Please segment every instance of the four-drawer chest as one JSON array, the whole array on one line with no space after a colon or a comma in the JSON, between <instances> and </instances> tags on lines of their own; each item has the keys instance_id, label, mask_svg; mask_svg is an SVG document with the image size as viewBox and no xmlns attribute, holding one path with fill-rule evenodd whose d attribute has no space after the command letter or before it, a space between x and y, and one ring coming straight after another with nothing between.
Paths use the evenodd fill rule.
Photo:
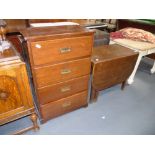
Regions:
<instances>
[{"instance_id":1,"label":"four-drawer chest","mask_svg":"<svg viewBox=\"0 0 155 155\"><path fill-rule=\"evenodd\" d=\"M37 28L32 27L22 30L21 32L24 37L26 41L27 47L27 54L29 58L30 65L34 84L35 92L37 98L38 106L41 116L41 122L43 123L50 119L81 107L87 106L88 94L88 85L90 72L91 62L90 58L92 50L93 44L93 36L94 32L84 28L78 25L72 25L68 26L61 26L47 27Z\"/></svg>"}]
</instances>

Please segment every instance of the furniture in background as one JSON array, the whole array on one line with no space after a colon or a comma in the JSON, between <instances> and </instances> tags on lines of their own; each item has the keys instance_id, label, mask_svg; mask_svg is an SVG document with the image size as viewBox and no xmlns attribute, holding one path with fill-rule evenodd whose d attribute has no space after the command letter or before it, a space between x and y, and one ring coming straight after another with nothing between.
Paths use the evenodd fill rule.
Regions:
<instances>
[{"instance_id":1,"label":"furniture in background","mask_svg":"<svg viewBox=\"0 0 155 155\"><path fill-rule=\"evenodd\" d=\"M19 32L19 29L24 28L26 28L28 25L28 20L26 19L4 19L5 23L6 21L7 29L7 33L13 33L11 34Z\"/></svg>"},{"instance_id":2,"label":"furniture in background","mask_svg":"<svg viewBox=\"0 0 155 155\"><path fill-rule=\"evenodd\" d=\"M118 30L128 27L132 27L142 29L150 32L155 33L155 20L154 22L147 20L142 20L138 19L140 20L136 19L118 19L117 22L117 28Z\"/></svg>"},{"instance_id":3,"label":"furniture in background","mask_svg":"<svg viewBox=\"0 0 155 155\"><path fill-rule=\"evenodd\" d=\"M122 89L124 88L126 81L132 72L134 68L138 55L138 53L132 52L134 51L119 45L102 45L104 46L99 46L95 47L93 51L91 60L92 64L92 75L91 94L91 101L96 101L98 96L99 91L103 90L112 86L116 84L122 83Z\"/></svg>"},{"instance_id":4,"label":"furniture in background","mask_svg":"<svg viewBox=\"0 0 155 155\"><path fill-rule=\"evenodd\" d=\"M95 28L94 41L94 47L97 46L104 45L108 45L110 41L110 36L108 32L96 29Z\"/></svg>"},{"instance_id":5,"label":"furniture in background","mask_svg":"<svg viewBox=\"0 0 155 155\"><path fill-rule=\"evenodd\" d=\"M142 20L138 19L140 20L136 19L118 19L117 22L117 28L118 30L128 27L132 27L142 29L150 32L155 34L155 20L151 20L143 19L144 20L140 19ZM151 54L147 55L147 57L148 57L155 60L155 54ZM155 63L154 61L154 65L155 67Z\"/></svg>"},{"instance_id":6,"label":"furniture in background","mask_svg":"<svg viewBox=\"0 0 155 155\"><path fill-rule=\"evenodd\" d=\"M67 26L60 26L36 28L31 27L21 31L27 43L28 50L27 53L30 59L30 62L33 78L36 95L37 97L39 110L41 114L41 122L43 123L50 119L81 107L88 105L87 101L88 93L88 82L89 80L91 63L90 58L91 53L93 44L93 32L78 25L71 25Z\"/></svg>"},{"instance_id":7,"label":"furniture in background","mask_svg":"<svg viewBox=\"0 0 155 155\"><path fill-rule=\"evenodd\" d=\"M107 25L106 31L107 30L108 32L112 32L116 30L117 28L117 19L102 19L102 24L103 22L106 26Z\"/></svg>"},{"instance_id":8,"label":"furniture in background","mask_svg":"<svg viewBox=\"0 0 155 155\"><path fill-rule=\"evenodd\" d=\"M155 53L155 44L150 43L146 42L139 41L135 41L128 39L116 39L112 41L111 40L110 44L116 44L121 45L127 48L134 50L134 51L139 53L139 55L135 66L133 71L128 80L128 84L132 84L134 80L135 75L139 65L143 56L146 56L150 54ZM151 73L155 73L155 61L154 64L151 70Z\"/></svg>"},{"instance_id":9,"label":"furniture in background","mask_svg":"<svg viewBox=\"0 0 155 155\"><path fill-rule=\"evenodd\" d=\"M22 50L23 52L20 42L19 37L16 37L20 35L19 30L19 29L29 27L32 25L30 24L47 23L64 22L74 22L79 24L83 27L85 27L89 28L94 29L95 33L94 38L94 46L102 45L107 44L109 44L109 34L106 30L107 26L106 24L102 22L102 19L66 19L6 19L5 21L7 25L7 39L11 41L14 45L19 53L22 54Z\"/></svg>"},{"instance_id":10,"label":"furniture in background","mask_svg":"<svg viewBox=\"0 0 155 155\"><path fill-rule=\"evenodd\" d=\"M37 123L37 117L33 103L33 100L31 92L28 78L25 63L21 60L14 47L11 45L9 49L5 49L2 53L0 50L0 125L3 125L10 122L26 116L29 116L33 123L33 126L25 129L23 129L15 133L16 134L20 134L28 130L34 129L35 130L39 129L39 127Z\"/></svg>"}]
</instances>

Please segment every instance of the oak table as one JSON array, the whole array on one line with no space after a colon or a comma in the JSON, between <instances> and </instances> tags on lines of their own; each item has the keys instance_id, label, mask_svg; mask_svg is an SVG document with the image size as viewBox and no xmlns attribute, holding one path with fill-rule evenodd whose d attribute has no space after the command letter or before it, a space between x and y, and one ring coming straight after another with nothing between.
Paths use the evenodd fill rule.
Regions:
<instances>
[{"instance_id":1,"label":"oak table","mask_svg":"<svg viewBox=\"0 0 155 155\"><path fill-rule=\"evenodd\" d=\"M115 45L104 45L95 47L93 51L91 59L92 67L92 73L91 92L91 101L96 101L98 96L98 92L102 90L110 87L116 84L122 83L122 89L124 88L126 81L133 70L138 56L138 53L136 53L132 50L119 45L113 44Z\"/></svg>"}]
</instances>

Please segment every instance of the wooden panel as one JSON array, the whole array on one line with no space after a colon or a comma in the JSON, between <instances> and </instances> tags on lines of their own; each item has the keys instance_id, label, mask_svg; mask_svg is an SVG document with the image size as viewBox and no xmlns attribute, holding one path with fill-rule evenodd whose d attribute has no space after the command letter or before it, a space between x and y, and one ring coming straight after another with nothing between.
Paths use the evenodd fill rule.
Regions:
<instances>
[{"instance_id":1,"label":"wooden panel","mask_svg":"<svg viewBox=\"0 0 155 155\"><path fill-rule=\"evenodd\" d=\"M68 60L74 58L82 57L84 56L88 56L91 54L92 42L92 37L90 36L86 36L88 37L83 37L69 38L46 41L34 42L31 43L31 47L33 60L34 65L39 65L49 63L53 63Z\"/></svg>"},{"instance_id":2,"label":"wooden panel","mask_svg":"<svg viewBox=\"0 0 155 155\"><path fill-rule=\"evenodd\" d=\"M61 83L56 84L51 86L43 87L45 88L38 89L38 95L40 103L40 104L44 104L49 102L63 98L74 94L88 89L88 84L89 76L85 76L83 77L82 77L71 80Z\"/></svg>"},{"instance_id":3,"label":"wooden panel","mask_svg":"<svg viewBox=\"0 0 155 155\"><path fill-rule=\"evenodd\" d=\"M7 32L10 33L15 32L19 32L19 29L26 28L26 20L24 19L5 19L5 20L7 24Z\"/></svg>"},{"instance_id":4,"label":"wooden panel","mask_svg":"<svg viewBox=\"0 0 155 155\"><path fill-rule=\"evenodd\" d=\"M28 109L32 110L33 109L34 111L33 103L27 76L26 71L25 64L23 63L19 63L21 64L16 64L9 66L9 64L4 66L0 68L0 97L1 95L0 104L0 119L8 118L8 117L16 115L21 112Z\"/></svg>"},{"instance_id":5,"label":"wooden panel","mask_svg":"<svg viewBox=\"0 0 155 155\"><path fill-rule=\"evenodd\" d=\"M2 75L1 77L0 75L0 116L3 113L5 113L9 111L17 109L21 107L23 107L23 105L20 94L18 84L17 86L16 78L13 78L9 76Z\"/></svg>"},{"instance_id":6,"label":"wooden panel","mask_svg":"<svg viewBox=\"0 0 155 155\"><path fill-rule=\"evenodd\" d=\"M59 82L65 82L63 81L78 77L86 75L90 73L90 58L84 58L86 59L81 59L73 61L70 61L63 63L49 66L35 69L34 70L36 77L36 82L38 87L42 87L47 85L52 84Z\"/></svg>"},{"instance_id":7,"label":"wooden panel","mask_svg":"<svg viewBox=\"0 0 155 155\"><path fill-rule=\"evenodd\" d=\"M54 102L51 102L47 104L41 106L41 111L43 119L43 121L47 121L49 119L65 113L76 109L80 107L88 105L87 104L87 93L89 92L85 91L80 93L79 93L69 97L61 99L62 100L58 100Z\"/></svg>"}]
</instances>

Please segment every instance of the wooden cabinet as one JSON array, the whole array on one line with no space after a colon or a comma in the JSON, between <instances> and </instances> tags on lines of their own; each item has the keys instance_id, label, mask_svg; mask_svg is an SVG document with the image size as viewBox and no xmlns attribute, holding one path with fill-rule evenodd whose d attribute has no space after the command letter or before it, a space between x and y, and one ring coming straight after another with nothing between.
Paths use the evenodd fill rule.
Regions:
<instances>
[{"instance_id":1,"label":"wooden cabinet","mask_svg":"<svg viewBox=\"0 0 155 155\"><path fill-rule=\"evenodd\" d=\"M6 50L2 53L0 53L0 125L2 125L9 122L25 116L29 115L33 122L33 127L28 128L22 130L23 132L33 128L33 129L37 129L39 128L37 124L37 117L33 103L32 96L31 92L27 75L25 63L21 61L20 57L18 55L15 50L13 46L10 49Z\"/></svg>"},{"instance_id":2,"label":"wooden cabinet","mask_svg":"<svg viewBox=\"0 0 155 155\"><path fill-rule=\"evenodd\" d=\"M65 26L34 28L28 28L21 31L24 37L27 42L28 51L28 55L30 59L30 64L32 72L35 90L42 119L41 121L44 122L52 118L63 114L70 111L74 110L83 106L87 106L88 86L89 77L91 64L90 57L92 51L93 41L93 34L94 32L76 25L72 26Z\"/></svg>"}]
</instances>

